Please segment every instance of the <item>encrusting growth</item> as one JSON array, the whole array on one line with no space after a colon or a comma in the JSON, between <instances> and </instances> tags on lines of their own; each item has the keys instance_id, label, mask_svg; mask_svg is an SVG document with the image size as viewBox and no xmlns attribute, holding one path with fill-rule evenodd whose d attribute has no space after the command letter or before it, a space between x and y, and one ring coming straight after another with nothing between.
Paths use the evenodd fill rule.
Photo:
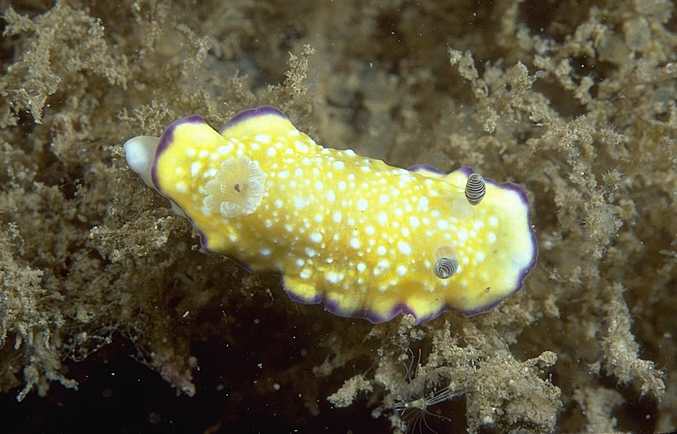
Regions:
<instances>
[{"instance_id":1,"label":"encrusting growth","mask_svg":"<svg viewBox=\"0 0 677 434\"><path fill-rule=\"evenodd\" d=\"M528 204L524 192L514 184L495 184L463 167L445 176L424 166L409 170L392 167L381 161L357 156L352 150L341 151L319 146L273 107L263 107L239 113L219 134L199 116L186 117L171 124L160 139L140 136L124 144L129 165L147 184L172 201L200 232L203 249L233 256L249 264L254 269L274 269L282 272L287 293L295 300L307 303L324 303L327 309L339 315L364 317L373 322L387 321L402 312L412 313L419 322L436 317L447 305L469 315L484 312L521 287L524 278L536 261L536 244L529 222Z\"/></svg>"}]
</instances>

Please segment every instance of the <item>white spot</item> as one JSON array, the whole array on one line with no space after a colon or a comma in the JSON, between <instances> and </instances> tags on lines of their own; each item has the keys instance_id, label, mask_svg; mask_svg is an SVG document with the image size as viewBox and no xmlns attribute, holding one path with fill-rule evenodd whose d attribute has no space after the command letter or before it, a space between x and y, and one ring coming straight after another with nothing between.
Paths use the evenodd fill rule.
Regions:
<instances>
[{"instance_id":1,"label":"white spot","mask_svg":"<svg viewBox=\"0 0 677 434\"><path fill-rule=\"evenodd\" d=\"M258 134L255 136L255 140L265 144L270 142L271 141L271 137L269 135L265 134Z\"/></svg>"},{"instance_id":2,"label":"white spot","mask_svg":"<svg viewBox=\"0 0 677 434\"><path fill-rule=\"evenodd\" d=\"M374 270L374 274L377 275L388 269L390 265L389 261L385 259L381 259L377 264Z\"/></svg>"},{"instance_id":3,"label":"white spot","mask_svg":"<svg viewBox=\"0 0 677 434\"><path fill-rule=\"evenodd\" d=\"M409 219L409 222L412 228L417 228L420 224L420 223L419 219L415 216L411 216Z\"/></svg>"},{"instance_id":4,"label":"white spot","mask_svg":"<svg viewBox=\"0 0 677 434\"><path fill-rule=\"evenodd\" d=\"M437 223L437 227L442 230L444 230L448 229L449 226L448 221L444 220L439 220Z\"/></svg>"},{"instance_id":5,"label":"white spot","mask_svg":"<svg viewBox=\"0 0 677 434\"><path fill-rule=\"evenodd\" d=\"M387 203L389 199L389 196L385 194L382 194L381 196L380 194L379 201L382 205L383 204Z\"/></svg>"},{"instance_id":6,"label":"white spot","mask_svg":"<svg viewBox=\"0 0 677 434\"><path fill-rule=\"evenodd\" d=\"M271 228L273 224L273 223L270 219L266 219L264 222L265 227L267 228Z\"/></svg>"},{"instance_id":7,"label":"white spot","mask_svg":"<svg viewBox=\"0 0 677 434\"><path fill-rule=\"evenodd\" d=\"M275 148L271 147L269 147L266 152L266 155L270 157L271 157L275 156L276 152Z\"/></svg>"},{"instance_id":8,"label":"white spot","mask_svg":"<svg viewBox=\"0 0 677 434\"><path fill-rule=\"evenodd\" d=\"M298 267L303 267L304 263L305 265L305 260L301 258L297 258L295 262Z\"/></svg>"},{"instance_id":9,"label":"white spot","mask_svg":"<svg viewBox=\"0 0 677 434\"><path fill-rule=\"evenodd\" d=\"M341 276L337 273L334 271L330 271L325 274L325 278L331 283L335 284L339 282L341 280Z\"/></svg>"},{"instance_id":10,"label":"white spot","mask_svg":"<svg viewBox=\"0 0 677 434\"><path fill-rule=\"evenodd\" d=\"M313 232L310 236L311 241L312 241L316 243L320 243L321 242L323 238L321 233L317 232Z\"/></svg>"},{"instance_id":11,"label":"white spot","mask_svg":"<svg viewBox=\"0 0 677 434\"><path fill-rule=\"evenodd\" d=\"M468 234L466 230L462 229L458 231L458 235L459 241L464 242L467 240L468 236Z\"/></svg>"},{"instance_id":12,"label":"white spot","mask_svg":"<svg viewBox=\"0 0 677 434\"><path fill-rule=\"evenodd\" d=\"M380 212L378 215L378 222L382 225L386 225L388 220L388 218L385 212Z\"/></svg>"},{"instance_id":13,"label":"white spot","mask_svg":"<svg viewBox=\"0 0 677 434\"><path fill-rule=\"evenodd\" d=\"M373 226L370 225L365 228L365 232L369 235L373 235L375 232L375 230Z\"/></svg>"},{"instance_id":14,"label":"white spot","mask_svg":"<svg viewBox=\"0 0 677 434\"><path fill-rule=\"evenodd\" d=\"M384 246L379 246L377 249L377 253L382 256L385 255L387 250L386 249Z\"/></svg>"},{"instance_id":15,"label":"white spot","mask_svg":"<svg viewBox=\"0 0 677 434\"><path fill-rule=\"evenodd\" d=\"M270 256L272 252L271 249L267 248L263 248L260 250L260 254L263 256Z\"/></svg>"},{"instance_id":16,"label":"white spot","mask_svg":"<svg viewBox=\"0 0 677 434\"><path fill-rule=\"evenodd\" d=\"M199 157L204 158L208 156L208 154L206 150L201 150L199 153Z\"/></svg>"},{"instance_id":17,"label":"white spot","mask_svg":"<svg viewBox=\"0 0 677 434\"><path fill-rule=\"evenodd\" d=\"M410 255L412 252L411 246L408 243L403 241L399 241L397 245L398 248L400 252L406 255Z\"/></svg>"},{"instance_id":18,"label":"white spot","mask_svg":"<svg viewBox=\"0 0 677 434\"><path fill-rule=\"evenodd\" d=\"M496 239L496 237L495 233L491 232L487 235L488 242L492 244L495 243Z\"/></svg>"},{"instance_id":19,"label":"white spot","mask_svg":"<svg viewBox=\"0 0 677 434\"><path fill-rule=\"evenodd\" d=\"M301 152L307 152L309 148L308 147L306 144L300 141L296 141L294 144L296 149Z\"/></svg>"},{"instance_id":20,"label":"white spot","mask_svg":"<svg viewBox=\"0 0 677 434\"><path fill-rule=\"evenodd\" d=\"M480 263L484 261L486 256L485 255L483 252L477 252L475 256L475 259L477 263Z\"/></svg>"},{"instance_id":21,"label":"white spot","mask_svg":"<svg viewBox=\"0 0 677 434\"><path fill-rule=\"evenodd\" d=\"M176 184L176 190L181 193L185 193L187 190L187 186L185 182L181 181Z\"/></svg>"},{"instance_id":22,"label":"white spot","mask_svg":"<svg viewBox=\"0 0 677 434\"><path fill-rule=\"evenodd\" d=\"M307 201L303 197L297 196L294 199L294 206L297 208L303 208L307 205Z\"/></svg>"},{"instance_id":23,"label":"white spot","mask_svg":"<svg viewBox=\"0 0 677 434\"><path fill-rule=\"evenodd\" d=\"M198 162L195 162L191 164L191 174L193 177L197 176L197 175L202 167L202 164Z\"/></svg>"},{"instance_id":24,"label":"white spot","mask_svg":"<svg viewBox=\"0 0 677 434\"><path fill-rule=\"evenodd\" d=\"M316 189L318 190L322 190L323 188L323 183L320 181L316 181L315 186Z\"/></svg>"},{"instance_id":25,"label":"white spot","mask_svg":"<svg viewBox=\"0 0 677 434\"><path fill-rule=\"evenodd\" d=\"M314 220L318 223L321 223L323 219L323 215L321 214L317 214L314 216Z\"/></svg>"},{"instance_id":26,"label":"white spot","mask_svg":"<svg viewBox=\"0 0 677 434\"><path fill-rule=\"evenodd\" d=\"M366 264L365 264L361 262L357 264L357 270L360 272L364 272L366 269Z\"/></svg>"},{"instance_id":27,"label":"white spot","mask_svg":"<svg viewBox=\"0 0 677 434\"><path fill-rule=\"evenodd\" d=\"M353 150L349 149L348 149L344 151L344 154L352 157L356 156L356 154Z\"/></svg>"},{"instance_id":28,"label":"white spot","mask_svg":"<svg viewBox=\"0 0 677 434\"><path fill-rule=\"evenodd\" d=\"M251 144L251 148L254 150L258 150L260 148L260 144L256 142L252 142Z\"/></svg>"},{"instance_id":29,"label":"white spot","mask_svg":"<svg viewBox=\"0 0 677 434\"><path fill-rule=\"evenodd\" d=\"M400 180L399 178L400 184L401 185L402 185L406 184L412 180L413 178L411 175L407 174L402 174L404 175L400 175Z\"/></svg>"},{"instance_id":30,"label":"white spot","mask_svg":"<svg viewBox=\"0 0 677 434\"><path fill-rule=\"evenodd\" d=\"M191 157L195 156L196 154L196 150L193 148L187 148L186 150L186 154Z\"/></svg>"},{"instance_id":31,"label":"white spot","mask_svg":"<svg viewBox=\"0 0 677 434\"><path fill-rule=\"evenodd\" d=\"M283 206L283 201L279 199L276 199L274 202L274 206L277 208L282 208Z\"/></svg>"},{"instance_id":32,"label":"white spot","mask_svg":"<svg viewBox=\"0 0 677 434\"><path fill-rule=\"evenodd\" d=\"M331 190L326 193L326 199L331 202L333 202L336 198L335 194L333 190Z\"/></svg>"},{"instance_id":33,"label":"white spot","mask_svg":"<svg viewBox=\"0 0 677 434\"><path fill-rule=\"evenodd\" d=\"M342 213L339 211L335 211L332 216L333 221L336 223L340 223L342 219Z\"/></svg>"},{"instance_id":34,"label":"white spot","mask_svg":"<svg viewBox=\"0 0 677 434\"><path fill-rule=\"evenodd\" d=\"M333 164L333 168L337 170L343 170L345 166L345 164L341 161L335 161Z\"/></svg>"},{"instance_id":35,"label":"white spot","mask_svg":"<svg viewBox=\"0 0 677 434\"><path fill-rule=\"evenodd\" d=\"M426 211L428 208L428 198L424 196L419 199L418 204L419 210Z\"/></svg>"},{"instance_id":36,"label":"white spot","mask_svg":"<svg viewBox=\"0 0 677 434\"><path fill-rule=\"evenodd\" d=\"M307 279L311 276L312 272L308 269L306 268L305 270L304 268L300 274L300 277L303 279Z\"/></svg>"},{"instance_id":37,"label":"white spot","mask_svg":"<svg viewBox=\"0 0 677 434\"><path fill-rule=\"evenodd\" d=\"M339 191L345 191L345 190L347 186L345 182L343 181L339 181L338 183L338 187Z\"/></svg>"},{"instance_id":38,"label":"white spot","mask_svg":"<svg viewBox=\"0 0 677 434\"><path fill-rule=\"evenodd\" d=\"M306 248L305 251L306 255L311 258L317 255L317 251L312 248Z\"/></svg>"},{"instance_id":39,"label":"white spot","mask_svg":"<svg viewBox=\"0 0 677 434\"><path fill-rule=\"evenodd\" d=\"M209 178L215 176L217 172L217 170L213 168L211 168L206 171L205 172L203 176L207 178Z\"/></svg>"},{"instance_id":40,"label":"white spot","mask_svg":"<svg viewBox=\"0 0 677 434\"><path fill-rule=\"evenodd\" d=\"M356 238L352 237L350 241L350 246L355 249L359 249L360 247L360 241Z\"/></svg>"},{"instance_id":41,"label":"white spot","mask_svg":"<svg viewBox=\"0 0 677 434\"><path fill-rule=\"evenodd\" d=\"M368 201L362 198L357 200L357 207L359 211L363 211L367 210L368 206Z\"/></svg>"},{"instance_id":42,"label":"white spot","mask_svg":"<svg viewBox=\"0 0 677 434\"><path fill-rule=\"evenodd\" d=\"M494 216L490 216L488 220L489 224L494 227L497 226L498 222L498 219Z\"/></svg>"},{"instance_id":43,"label":"white spot","mask_svg":"<svg viewBox=\"0 0 677 434\"><path fill-rule=\"evenodd\" d=\"M223 146L219 146L219 149L215 150L220 154L226 154L233 150L233 144L232 146L229 142L228 144Z\"/></svg>"},{"instance_id":44,"label":"white spot","mask_svg":"<svg viewBox=\"0 0 677 434\"><path fill-rule=\"evenodd\" d=\"M285 179L286 178L289 176L289 172L285 170L286 171L281 171L278 173L278 177L281 178Z\"/></svg>"},{"instance_id":45,"label":"white spot","mask_svg":"<svg viewBox=\"0 0 677 434\"><path fill-rule=\"evenodd\" d=\"M294 175L298 177L302 177L303 175L303 170L299 168L297 168L296 170L295 168Z\"/></svg>"},{"instance_id":46,"label":"white spot","mask_svg":"<svg viewBox=\"0 0 677 434\"><path fill-rule=\"evenodd\" d=\"M484 225L485 224L481 221L476 221L473 226L473 228L477 230L481 229Z\"/></svg>"},{"instance_id":47,"label":"white spot","mask_svg":"<svg viewBox=\"0 0 677 434\"><path fill-rule=\"evenodd\" d=\"M396 270L398 275L401 276L407 275L406 274L407 270L406 266L402 265L399 265Z\"/></svg>"}]
</instances>

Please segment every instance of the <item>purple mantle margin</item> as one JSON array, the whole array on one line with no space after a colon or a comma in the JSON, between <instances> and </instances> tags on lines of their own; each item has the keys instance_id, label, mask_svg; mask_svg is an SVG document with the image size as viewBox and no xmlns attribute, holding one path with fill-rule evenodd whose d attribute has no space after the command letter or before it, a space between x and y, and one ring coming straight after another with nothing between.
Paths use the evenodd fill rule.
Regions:
<instances>
[{"instance_id":1,"label":"purple mantle margin","mask_svg":"<svg viewBox=\"0 0 677 434\"><path fill-rule=\"evenodd\" d=\"M287 116L280 111L276 108L271 106L261 106L259 107L242 111L233 116L222 128L221 131L222 133L227 129L241 122L258 116L265 115L276 115L287 119Z\"/></svg>"},{"instance_id":2,"label":"purple mantle margin","mask_svg":"<svg viewBox=\"0 0 677 434\"><path fill-rule=\"evenodd\" d=\"M168 148L173 139L174 131L178 126L187 123L205 123L204 118L198 115L193 115L179 119L171 123L165 130L161 137L155 153L151 167L151 178L153 183L158 191L162 191L157 180L157 162L162 153Z\"/></svg>"}]
</instances>

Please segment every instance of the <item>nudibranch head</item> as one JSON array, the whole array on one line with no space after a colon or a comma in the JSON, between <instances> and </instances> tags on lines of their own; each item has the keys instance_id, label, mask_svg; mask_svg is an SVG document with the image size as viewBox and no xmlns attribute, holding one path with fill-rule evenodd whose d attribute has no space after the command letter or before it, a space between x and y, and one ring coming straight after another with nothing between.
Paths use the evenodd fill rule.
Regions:
<instances>
[{"instance_id":1,"label":"nudibranch head","mask_svg":"<svg viewBox=\"0 0 677 434\"><path fill-rule=\"evenodd\" d=\"M159 141L158 137L148 136L137 136L127 141L124 145L125 154L127 162L131 169L141 177L146 185L155 188L151 178L151 168Z\"/></svg>"},{"instance_id":2,"label":"nudibranch head","mask_svg":"<svg viewBox=\"0 0 677 434\"><path fill-rule=\"evenodd\" d=\"M424 165L408 170L392 167L381 161L360 157L350 150L341 151L319 146L309 137L296 129L287 117L272 107L264 107L237 114L219 133L197 115L171 123L160 139L144 136L129 140L124 146L129 165L148 184L174 203L199 231L205 250L223 253L247 263L253 269L273 269L282 272L284 288L292 299L305 303L321 303L337 315L363 317L373 322L386 321L401 313L412 313L419 322L435 317L448 306L470 316L488 310L521 287L536 258L536 241L530 225L528 204L524 190L513 184L498 184L464 167L446 175Z\"/></svg>"}]
</instances>

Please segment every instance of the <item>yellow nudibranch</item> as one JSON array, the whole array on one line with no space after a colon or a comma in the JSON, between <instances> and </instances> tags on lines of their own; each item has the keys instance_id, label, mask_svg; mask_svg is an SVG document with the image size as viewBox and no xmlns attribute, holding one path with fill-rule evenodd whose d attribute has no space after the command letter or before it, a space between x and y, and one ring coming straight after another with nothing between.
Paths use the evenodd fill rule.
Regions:
<instances>
[{"instance_id":1,"label":"yellow nudibranch","mask_svg":"<svg viewBox=\"0 0 677 434\"><path fill-rule=\"evenodd\" d=\"M253 269L273 269L282 272L284 288L293 300L305 303L323 303L328 311L343 316L363 317L372 322L386 321L401 313L412 313L419 323L435 317L448 306L469 315L487 311L521 287L536 258L536 240L530 226L528 204L524 190L513 184L497 184L473 175L472 200L465 188L472 171L465 167L445 175L423 165L407 170L386 165L383 161L360 157L350 150L343 151L322 147L296 128L285 115L271 107L261 107L236 114L219 134L197 115L174 121L160 138L140 135L124 143L128 164L150 186L169 199L176 210L191 220L198 232L204 250L226 254L248 264Z\"/></svg>"}]
</instances>

